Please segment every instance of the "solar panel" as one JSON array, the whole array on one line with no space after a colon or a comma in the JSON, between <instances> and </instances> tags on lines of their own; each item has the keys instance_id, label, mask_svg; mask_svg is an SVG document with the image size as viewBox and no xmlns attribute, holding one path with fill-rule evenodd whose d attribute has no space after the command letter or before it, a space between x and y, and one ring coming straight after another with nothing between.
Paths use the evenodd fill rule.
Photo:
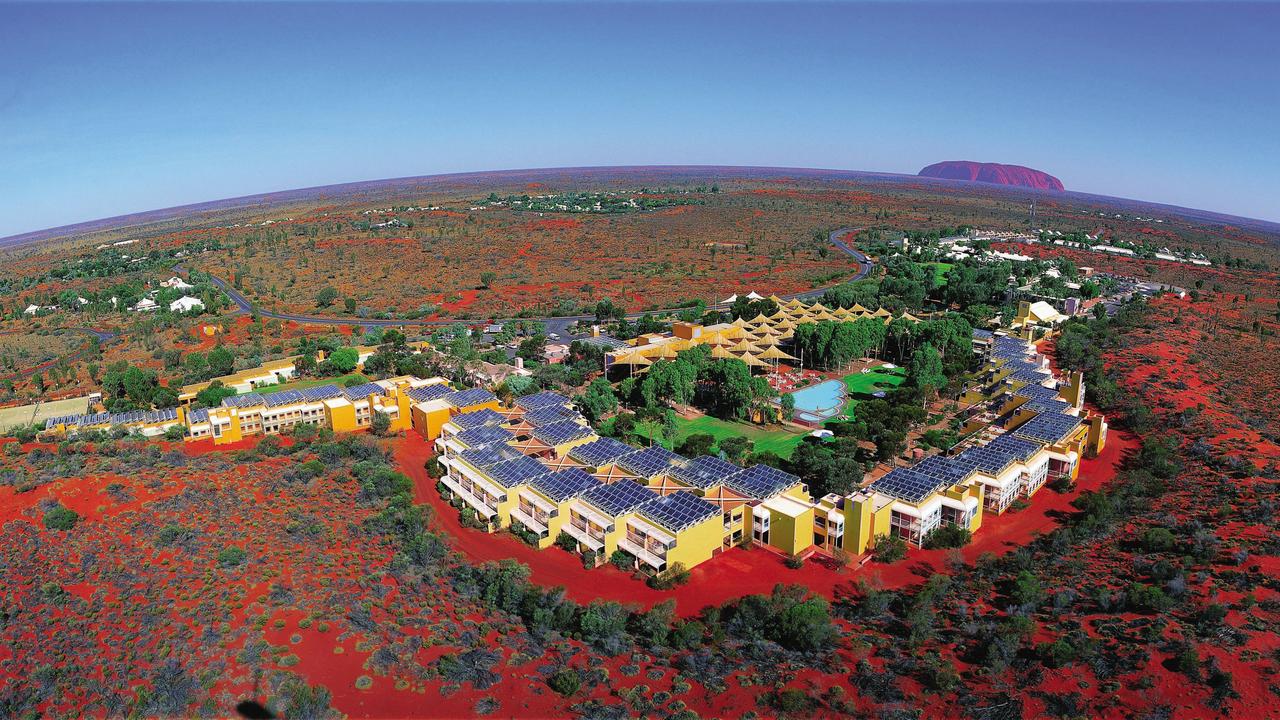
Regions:
<instances>
[{"instance_id":1,"label":"solar panel","mask_svg":"<svg viewBox=\"0 0 1280 720\"><path fill-rule=\"evenodd\" d=\"M758 464L731 476L726 479L726 484L735 491L746 496L758 499L768 499L801 482L799 477L767 465Z\"/></svg>"},{"instance_id":2,"label":"solar panel","mask_svg":"<svg viewBox=\"0 0 1280 720\"><path fill-rule=\"evenodd\" d=\"M592 467L600 467L611 463L623 455L636 452L636 448L613 438L602 437L598 439L573 448L569 453L570 458Z\"/></svg>"},{"instance_id":3,"label":"solar panel","mask_svg":"<svg viewBox=\"0 0 1280 720\"><path fill-rule=\"evenodd\" d=\"M461 428L467 429L489 425L496 425L505 423L506 419L504 416L489 408L485 408L480 410L460 414L452 417L450 421Z\"/></svg>"},{"instance_id":4,"label":"solar panel","mask_svg":"<svg viewBox=\"0 0 1280 720\"><path fill-rule=\"evenodd\" d=\"M1052 375L1049 371L1041 368L1023 368L1012 373L1007 377L1009 379L1030 384L1039 384Z\"/></svg>"},{"instance_id":5,"label":"solar panel","mask_svg":"<svg viewBox=\"0 0 1280 720\"><path fill-rule=\"evenodd\" d=\"M948 484L944 480L927 475L908 468L897 468L873 483L868 487L872 490L916 505Z\"/></svg>"},{"instance_id":6,"label":"solar panel","mask_svg":"<svg viewBox=\"0 0 1280 720\"><path fill-rule=\"evenodd\" d=\"M538 476L548 472L547 468L535 459L522 455L520 457L500 462L488 468L487 473L502 486L509 489L526 482Z\"/></svg>"},{"instance_id":7,"label":"solar panel","mask_svg":"<svg viewBox=\"0 0 1280 720\"><path fill-rule=\"evenodd\" d=\"M534 428L532 433L535 438L550 445L558 445L594 435L594 431L589 426L585 426L571 420L565 420Z\"/></svg>"},{"instance_id":8,"label":"solar panel","mask_svg":"<svg viewBox=\"0 0 1280 720\"><path fill-rule=\"evenodd\" d=\"M1051 413L1062 414L1072 406L1065 401L1058 399L1031 399L1022 406L1039 413Z\"/></svg>"},{"instance_id":9,"label":"solar panel","mask_svg":"<svg viewBox=\"0 0 1280 720\"><path fill-rule=\"evenodd\" d=\"M948 481L948 484L952 485L962 482L972 476L976 469L970 463L940 456L931 456L914 465L912 469L927 475Z\"/></svg>"},{"instance_id":10,"label":"solar panel","mask_svg":"<svg viewBox=\"0 0 1280 720\"><path fill-rule=\"evenodd\" d=\"M631 473L640 477L653 478L665 472L674 465L686 461L683 457L659 445L655 445L620 457L616 461L619 466Z\"/></svg>"},{"instance_id":11,"label":"solar panel","mask_svg":"<svg viewBox=\"0 0 1280 720\"><path fill-rule=\"evenodd\" d=\"M451 393L444 396L444 400L449 404L455 407L468 407L488 403L496 400L495 396L487 390L482 388L474 388Z\"/></svg>"},{"instance_id":12,"label":"solar panel","mask_svg":"<svg viewBox=\"0 0 1280 720\"><path fill-rule=\"evenodd\" d=\"M426 402L448 396L454 392L452 388L444 383L437 383L410 389L407 394L414 402Z\"/></svg>"},{"instance_id":13,"label":"solar panel","mask_svg":"<svg viewBox=\"0 0 1280 720\"><path fill-rule=\"evenodd\" d=\"M256 406L264 403L264 398L261 394L255 393L246 393L227 397L222 400L222 405L226 407L233 407L240 408Z\"/></svg>"},{"instance_id":14,"label":"solar panel","mask_svg":"<svg viewBox=\"0 0 1280 720\"><path fill-rule=\"evenodd\" d=\"M342 389L335 384L327 384L308 388L304 388L298 391L301 395L303 400L309 402L315 402L338 397L343 395Z\"/></svg>"},{"instance_id":15,"label":"solar panel","mask_svg":"<svg viewBox=\"0 0 1280 720\"><path fill-rule=\"evenodd\" d=\"M346 398L353 401L364 399L373 395L383 394L384 390L382 386L376 383L370 382L344 388L343 393Z\"/></svg>"},{"instance_id":16,"label":"solar panel","mask_svg":"<svg viewBox=\"0 0 1280 720\"><path fill-rule=\"evenodd\" d=\"M546 425L563 420L580 418L582 416L575 410L568 406L551 405L526 412L520 419L534 426Z\"/></svg>"},{"instance_id":17,"label":"solar panel","mask_svg":"<svg viewBox=\"0 0 1280 720\"><path fill-rule=\"evenodd\" d=\"M468 463L478 468L487 469L499 463L525 456L505 443L494 443L465 450L459 455Z\"/></svg>"},{"instance_id":18,"label":"solar panel","mask_svg":"<svg viewBox=\"0 0 1280 720\"><path fill-rule=\"evenodd\" d=\"M985 447L1010 454L1020 461L1025 462L1031 458L1040 448L1039 444L1007 434L998 437Z\"/></svg>"},{"instance_id":19,"label":"solar panel","mask_svg":"<svg viewBox=\"0 0 1280 720\"><path fill-rule=\"evenodd\" d=\"M570 400L566 397L557 393L549 391L544 391L537 393L522 397L516 399L515 404L520 407L528 411L557 406L563 407L570 405Z\"/></svg>"},{"instance_id":20,"label":"solar panel","mask_svg":"<svg viewBox=\"0 0 1280 720\"><path fill-rule=\"evenodd\" d=\"M558 503L578 496L593 488L600 486L601 482L579 468L571 468L554 472L550 472L536 477L531 481L531 485L548 498Z\"/></svg>"},{"instance_id":21,"label":"solar panel","mask_svg":"<svg viewBox=\"0 0 1280 720\"><path fill-rule=\"evenodd\" d=\"M973 328L971 332L973 339L988 340L993 338L994 336L993 332L989 330L978 328Z\"/></svg>"},{"instance_id":22,"label":"solar panel","mask_svg":"<svg viewBox=\"0 0 1280 720\"><path fill-rule=\"evenodd\" d=\"M601 485L587 491L583 494L582 499L611 517L615 517L624 513L632 511L656 497L654 493L638 483L631 480L621 480L614 483Z\"/></svg>"},{"instance_id":23,"label":"solar panel","mask_svg":"<svg viewBox=\"0 0 1280 720\"><path fill-rule=\"evenodd\" d=\"M511 440L513 436L505 429L490 425L464 430L454 436L459 441L469 447L475 447L496 442L505 442Z\"/></svg>"},{"instance_id":24,"label":"solar panel","mask_svg":"<svg viewBox=\"0 0 1280 720\"><path fill-rule=\"evenodd\" d=\"M961 453L956 459L970 464L977 470L993 477L999 475L1020 459L1016 454L988 445L968 449Z\"/></svg>"},{"instance_id":25,"label":"solar panel","mask_svg":"<svg viewBox=\"0 0 1280 720\"><path fill-rule=\"evenodd\" d=\"M1050 388L1037 384L1027 384L1013 391L1014 395L1027 398L1047 400L1054 400L1059 398L1059 393L1056 389Z\"/></svg>"},{"instance_id":26,"label":"solar panel","mask_svg":"<svg viewBox=\"0 0 1280 720\"><path fill-rule=\"evenodd\" d=\"M681 482L691 486L706 489L722 484L730 477L742 471L740 467L718 457L704 455L672 467L669 474Z\"/></svg>"},{"instance_id":27,"label":"solar panel","mask_svg":"<svg viewBox=\"0 0 1280 720\"><path fill-rule=\"evenodd\" d=\"M1022 439L1051 444L1057 444L1071 434L1082 422L1080 418L1076 416L1057 413L1039 414L1013 431L1015 436Z\"/></svg>"},{"instance_id":28,"label":"solar panel","mask_svg":"<svg viewBox=\"0 0 1280 720\"><path fill-rule=\"evenodd\" d=\"M662 527L675 532L679 532L718 515L720 511L715 505L687 491L682 490L663 496L659 496L639 507L639 513Z\"/></svg>"},{"instance_id":29,"label":"solar panel","mask_svg":"<svg viewBox=\"0 0 1280 720\"><path fill-rule=\"evenodd\" d=\"M264 395L264 402L267 407L276 407L303 402L305 398L300 390L283 390L277 392Z\"/></svg>"},{"instance_id":30,"label":"solar panel","mask_svg":"<svg viewBox=\"0 0 1280 720\"><path fill-rule=\"evenodd\" d=\"M190 422L207 422L209 418L209 413L207 408L198 408L189 411L188 416Z\"/></svg>"}]
</instances>

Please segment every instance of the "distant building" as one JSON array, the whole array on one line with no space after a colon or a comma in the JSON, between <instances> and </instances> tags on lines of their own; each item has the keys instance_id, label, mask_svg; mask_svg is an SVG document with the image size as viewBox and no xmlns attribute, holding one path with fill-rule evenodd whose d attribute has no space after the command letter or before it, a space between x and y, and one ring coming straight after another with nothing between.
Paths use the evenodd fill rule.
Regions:
<instances>
[{"instance_id":1,"label":"distant building","mask_svg":"<svg viewBox=\"0 0 1280 720\"><path fill-rule=\"evenodd\" d=\"M189 296L184 296L168 304L170 311L177 312L189 312L203 310L205 307L202 301L197 298Z\"/></svg>"},{"instance_id":2,"label":"distant building","mask_svg":"<svg viewBox=\"0 0 1280 720\"><path fill-rule=\"evenodd\" d=\"M159 306L155 301L150 298L144 298L131 307L136 312L149 312L157 310Z\"/></svg>"},{"instance_id":3,"label":"distant building","mask_svg":"<svg viewBox=\"0 0 1280 720\"><path fill-rule=\"evenodd\" d=\"M179 277L175 276L167 280L160 283L161 287L183 290L191 289L195 286L187 283Z\"/></svg>"}]
</instances>

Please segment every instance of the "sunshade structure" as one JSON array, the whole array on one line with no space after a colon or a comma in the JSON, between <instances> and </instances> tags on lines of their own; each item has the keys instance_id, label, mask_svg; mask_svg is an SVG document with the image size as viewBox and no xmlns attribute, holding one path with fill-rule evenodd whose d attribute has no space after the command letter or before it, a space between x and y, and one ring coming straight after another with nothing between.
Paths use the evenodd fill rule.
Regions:
<instances>
[{"instance_id":1,"label":"sunshade structure","mask_svg":"<svg viewBox=\"0 0 1280 720\"><path fill-rule=\"evenodd\" d=\"M759 358L767 360L795 360L798 359L775 346L771 346L758 355Z\"/></svg>"},{"instance_id":2,"label":"sunshade structure","mask_svg":"<svg viewBox=\"0 0 1280 720\"><path fill-rule=\"evenodd\" d=\"M768 364L750 353L744 353L739 359L749 366L754 367L768 367Z\"/></svg>"},{"instance_id":3,"label":"sunshade structure","mask_svg":"<svg viewBox=\"0 0 1280 720\"><path fill-rule=\"evenodd\" d=\"M722 345L717 345L712 348L711 355L712 358L721 359L728 359L736 357Z\"/></svg>"}]
</instances>

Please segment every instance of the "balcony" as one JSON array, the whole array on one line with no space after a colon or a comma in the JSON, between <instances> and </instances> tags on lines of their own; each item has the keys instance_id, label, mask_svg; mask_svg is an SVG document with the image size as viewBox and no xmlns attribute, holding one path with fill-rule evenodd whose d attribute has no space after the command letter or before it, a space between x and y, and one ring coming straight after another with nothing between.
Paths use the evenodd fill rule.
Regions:
<instances>
[{"instance_id":1,"label":"balcony","mask_svg":"<svg viewBox=\"0 0 1280 720\"><path fill-rule=\"evenodd\" d=\"M470 506L487 519L492 519L497 511L486 504L477 496L464 488L455 480L451 476L446 474L440 478L440 481L452 492L462 499Z\"/></svg>"},{"instance_id":2,"label":"balcony","mask_svg":"<svg viewBox=\"0 0 1280 720\"><path fill-rule=\"evenodd\" d=\"M603 541L593 537L584 529L571 523L563 525L561 529L580 543L586 546L593 551L598 553L602 551L604 546Z\"/></svg>"},{"instance_id":3,"label":"balcony","mask_svg":"<svg viewBox=\"0 0 1280 720\"><path fill-rule=\"evenodd\" d=\"M660 572L665 566L665 559L658 556L633 542L629 539L624 537L620 539L618 544L619 548L634 556L643 563Z\"/></svg>"},{"instance_id":4,"label":"balcony","mask_svg":"<svg viewBox=\"0 0 1280 720\"><path fill-rule=\"evenodd\" d=\"M546 525L539 522L521 508L518 507L511 510L511 515L512 519L517 521L522 525L540 535L545 535L548 529Z\"/></svg>"}]
</instances>

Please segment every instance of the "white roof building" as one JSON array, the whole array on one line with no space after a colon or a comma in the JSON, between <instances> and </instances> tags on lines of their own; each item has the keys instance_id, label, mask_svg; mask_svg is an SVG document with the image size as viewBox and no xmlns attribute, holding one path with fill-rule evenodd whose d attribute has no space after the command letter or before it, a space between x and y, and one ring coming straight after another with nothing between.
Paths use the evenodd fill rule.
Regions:
<instances>
[{"instance_id":1,"label":"white roof building","mask_svg":"<svg viewBox=\"0 0 1280 720\"><path fill-rule=\"evenodd\" d=\"M160 283L162 287L171 288L182 290L190 289L194 287L193 285L187 283L179 277L175 276L167 280Z\"/></svg>"},{"instance_id":2,"label":"white roof building","mask_svg":"<svg viewBox=\"0 0 1280 720\"><path fill-rule=\"evenodd\" d=\"M203 310L205 306L201 300L190 296L184 296L168 304L170 311L179 312L187 312L199 310Z\"/></svg>"},{"instance_id":3,"label":"white roof building","mask_svg":"<svg viewBox=\"0 0 1280 720\"><path fill-rule=\"evenodd\" d=\"M136 312L146 312L158 310L158 304L153 300L149 298L143 298L131 308Z\"/></svg>"}]
</instances>

